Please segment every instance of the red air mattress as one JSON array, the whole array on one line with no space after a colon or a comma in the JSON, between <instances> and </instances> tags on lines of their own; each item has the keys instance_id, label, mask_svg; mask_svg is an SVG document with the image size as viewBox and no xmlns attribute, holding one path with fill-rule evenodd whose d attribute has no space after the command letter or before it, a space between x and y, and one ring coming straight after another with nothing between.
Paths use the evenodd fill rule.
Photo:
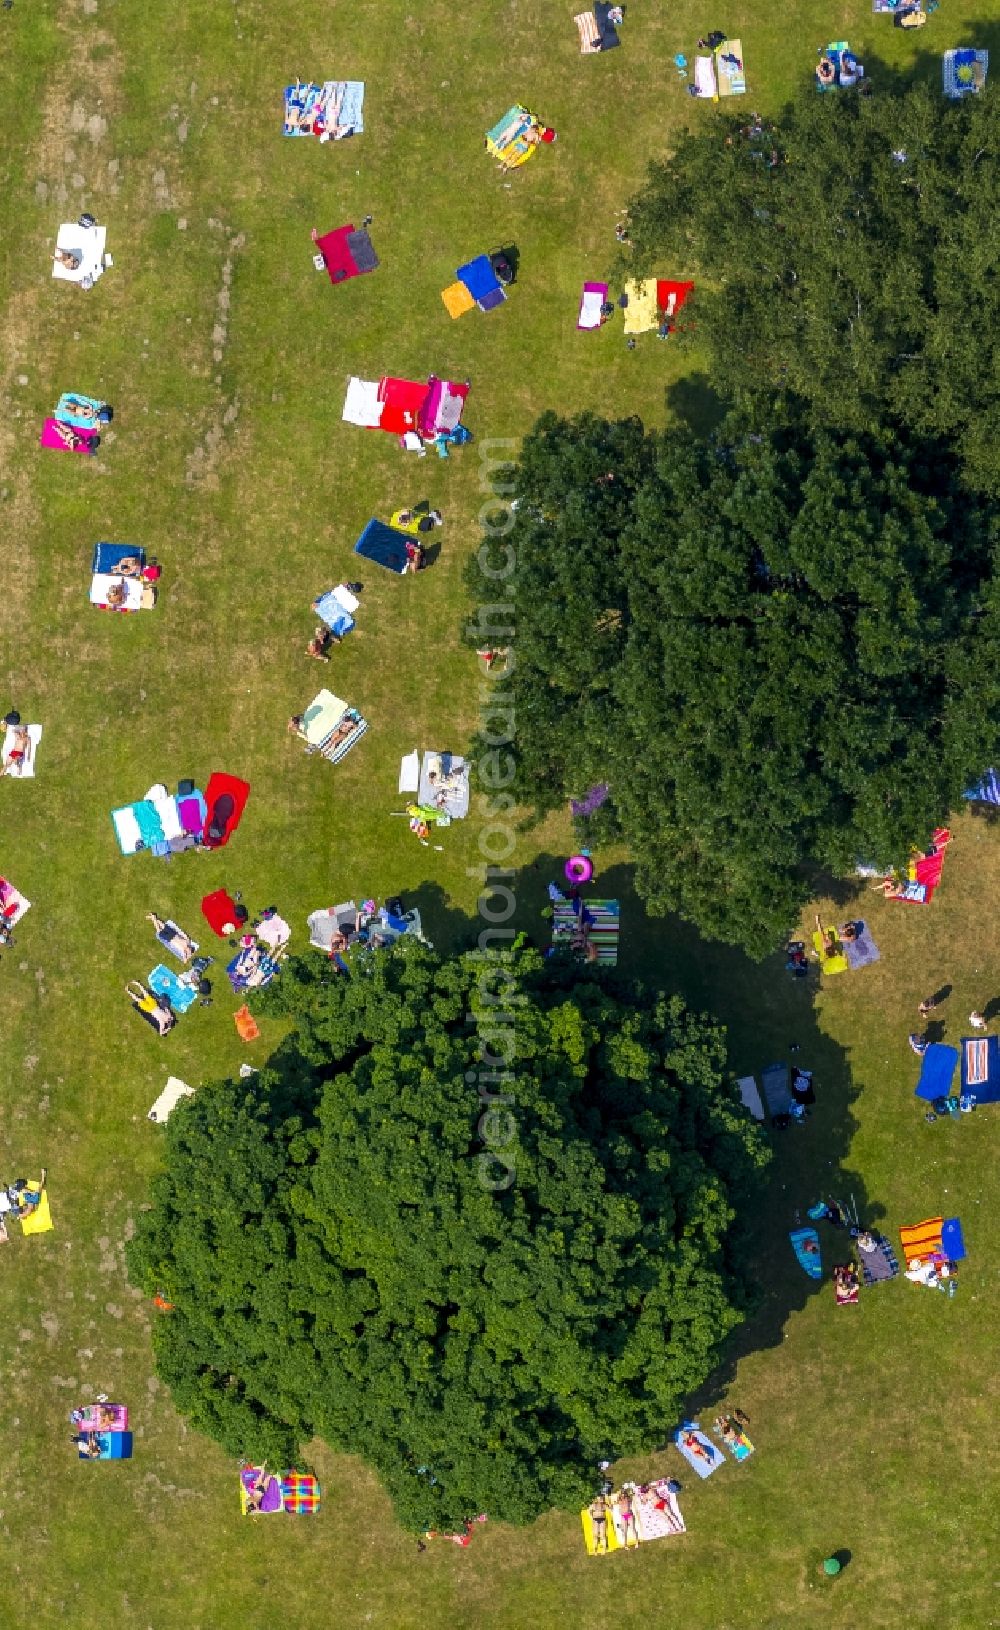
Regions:
<instances>
[{"instance_id":1,"label":"red air mattress","mask_svg":"<svg viewBox=\"0 0 1000 1630\"><path fill-rule=\"evenodd\" d=\"M218 936L227 939L233 933L237 923L237 910L236 903L225 889L220 889L202 899L201 910L209 925Z\"/></svg>"}]
</instances>

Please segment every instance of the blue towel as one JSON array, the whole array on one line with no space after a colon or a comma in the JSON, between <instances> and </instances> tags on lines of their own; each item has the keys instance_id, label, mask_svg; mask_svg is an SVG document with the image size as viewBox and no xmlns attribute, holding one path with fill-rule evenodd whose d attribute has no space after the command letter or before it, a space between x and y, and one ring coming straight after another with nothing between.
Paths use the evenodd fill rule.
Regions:
<instances>
[{"instance_id":1,"label":"blue towel","mask_svg":"<svg viewBox=\"0 0 1000 1630\"><path fill-rule=\"evenodd\" d=\"M995 769L990 769L979 783L963 793L963 798L970 801L986 803L1000 807L1000 777Z\"/></svg>"},{"instance_id":2,"label":"blue towel","mask_svg":"<svg viewBox=\"0 0 1000 1630\"><path fill-rule=\"evenodd\" d=\"M725 1457L720 1449L698 1429L696 1423L685 1423L682 1427L678 1428L673 1435L673 1442L688 1463L701 1479L707 1478L726 1463ZM692 1433L709 1456L708 1460L685 1446L681 1441L688 1433Z\"/></svg>"},{"instance_id":3,"label":"blue towel","mask_svg":"<svg viewBox=\"0 0 1000 1630\"><path fill-rule=\"evenodd\" d=\"M966 1253L960 1220L956 1217L945 1219L942 1230L942 1249L950 1261L959 1261L965 1258Z\"/></svg>"},{"instance_id":4,"label":"blue towel","mask_svg":"<svg viewBox=\"0 0 1000 1630\"><path fill-rule=\"evenodd\" d=\"M323 622L327 624L333 634L341 638L355 627L355 621L344 609L341 603L335 596L335 592L331 589L314 603L314 609Z\"/></svg>"},{"instance_id":5,"label":"blue towel","mask_svg":"<svg viewBox=\"0 0 1000 1630\"><path fill-rule=\"evenodd\" d=\"M955 1071L959 1063L959 1054L956 1048L940 1043L935 1043L928 1046L922 1058L920 1077L914 1095L931 1102L950 1094Z\"/></svg>"},{"instance_id":6,"label":"blue towel","mask_svg":"<svg viewBox=\"0 0 1000 1630\"><path fill-rule=\"evenodd\" d=\"M148 848L165 842L165 835L161 820L154 804L148 800L139 800L133 804L132 808L144 845Z\"/></svg>"},{"instance_id":7,"label":"blue towel","mask_svg":"<svg viewBox=\"0 0 1000 1630\"><path fill-rule=\"evenodd\" d=\"M175 1013L184 1014L197 999L197 990L190 984L182 980L163 964L159 964L151 972L147 981L149 989L155 994L166 999Z\"/></svg>"},{"instance_id":8,"label":"blue towel","mask_svg":"<svg viewBox=\"0 0 1000 1630\"><path fill-rule=\"evenodd\" d=\"M339 117L340 127L349 127L356 135L364 132L363 108L365 91L365 82L345 81Z\"/></svg>"},{"instance_id":9,"label":"blue towel","mask_svg":"<svg viewBox=\"0 0 1000 1630\"><path fill-rule=\"evenodd\" d=\"M377 563L401 575L407 562L406 546L408 541L406 536L376 519L368 522L356 544L354 552Z\"/></svg>"},{"instance_id":10,"label":"blue towel","mask_svg":"<svg viewBox=\"0 0 1000 1630\"><path fill-rule=\"evenodd\" d=\"M82 414L77 411L78 406L90 407L97 413L102 415L104 421L110 418L110 412L102 401L73 393L63 393L60 397L54 415L56 420L78 428L95 428L95 420L93 415Z\"/></svg>"},{"instance_id":11,"label":"blue towel","mask_svg":"<svg viewBox=\"0 0 1000 1630\"><path fill-rule=\"evenodd\" d=\"M789 1237L799 1264L812 1279L819 1280L822 1274L821 1259L819 1249L819 1236L814 1228L802 1228L790 1232ZM816 1247L816 1250L806 1249L807 1245Z\"/></svg>"},{"instance_id":12,"label":"blue towel","mask_svg":"<svg viewBox=\"0 0 1000 1630\"><path fill-rule=\"evenodd\" d=\"M457 279L463 283L474 300L479 301L497 291L503 293L488 256L484 254L458 268L456 274Z\"/></svg>"}]
</instances>

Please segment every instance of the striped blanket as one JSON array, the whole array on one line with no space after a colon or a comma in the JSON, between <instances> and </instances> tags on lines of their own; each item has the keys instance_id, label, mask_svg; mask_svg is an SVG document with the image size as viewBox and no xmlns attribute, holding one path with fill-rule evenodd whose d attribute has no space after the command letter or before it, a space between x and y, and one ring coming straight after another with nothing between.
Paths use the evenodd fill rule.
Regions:
<instances>
[{"instance_id":1,"label":"striped blanket","mask_svg":"<svg viewBox=\"0 0 1000 1630\"><path fill-rule=\"evenodd\" d=\"M904 1257L908 1262L915 1259L922 1261L938 1259L944 1260L943 1243L943 1232L944 1220L942 1215L913 1226L899 1229L900 1238Z\"/></svg>"},{"instance_id":2,"label":"striped blanket","mask_svg":"<svg viewBox=\"0 0 1000 1630\"><path fill-rule=\"evenodd\" d=\"M620 908L618 900L590 899L582 902L588 944L597 948L597 963L608 966L617 966L620 928ZM554 901L552 938L554 946L569 943L578 932L580 921L571 900Z\"/></svg>"}]
</instances>

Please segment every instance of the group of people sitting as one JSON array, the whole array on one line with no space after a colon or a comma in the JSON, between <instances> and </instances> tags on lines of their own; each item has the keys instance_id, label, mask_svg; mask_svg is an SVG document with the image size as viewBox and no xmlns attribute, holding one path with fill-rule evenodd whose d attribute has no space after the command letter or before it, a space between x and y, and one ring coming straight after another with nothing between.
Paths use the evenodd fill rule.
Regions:
<instances>
[{"instance_id":1,"label":"group of people sitting","mask_svg":"<svg viewBox=\"0 0 1000 1630\"><path fill-rule=\"evenodd\" d=\"M126 604L127 596L126 580L140 580L144 586L144 600L151 605L155 603L156 586L162 574L162 567L154 558L143 564L139 556L124 556L115 564L113 581L108 584L105 594L105 604L111 608L119 608Z\"/></svg>"},{"instance_id":2,"label":"group of people sitting","mask_svg":"<svg viewBox=\"0 0 1000 1630\"><path fill-rule=\"evenodd\" d=\"M82 1429L70 1440L82 1459L101 1459L102 1450L98 1433L116 1429L119 1422L119 1414L114 1407L107 1404L106 1396L102 1395L98 1402L97 1412L75 1409L70 1412L70 1423Z\"/></svg>"},{"instance_id":3,"label":"group of people sitting","mask_svg":"<svg viewBox=\"0 0 1000 1630\"><path fill-rule=\"evenodd\" d=\"M6 1220L8 1216L17 1219L27 1218L38 1209L45 1186L47 1172L43 1167L40 1179L37 1184L22 1177L17 1179L5 1188L0 1188L0 1241L7 1241Z\"/></svg>"}]
</instances>

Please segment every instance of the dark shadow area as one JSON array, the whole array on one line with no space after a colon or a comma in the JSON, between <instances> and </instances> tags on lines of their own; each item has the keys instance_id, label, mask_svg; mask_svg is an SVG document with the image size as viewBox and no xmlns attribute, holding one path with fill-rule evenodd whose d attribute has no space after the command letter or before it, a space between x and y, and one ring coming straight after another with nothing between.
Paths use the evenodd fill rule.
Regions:
<instances>
[{"instance_id":1,"label":"dark shadow area","mask_svg":"<svg viewBox=\"0 0 1000 1630\"><path fill-rule=\"evenodd\" d=\"M422 570L426 570L434 565L438 559L441 553L441 544L437 542L430 543L426 542L421 539L424 555L424 560Z\"/></svg>"},{"instance_id":2,"label":"dark shadow area","mask_svg":"<svg viewBox=\"0 0 1000 1630\"><path fill-rule=\"evenodd\" d=\"M983 1015L987 1023L1000 1016L1000 997L993 997L987 1003L983 1010Z\"/></svg>"},{"instance_id":3,"label":"dark shadow area","mask_svg":"<svg viewBox=\"0 0 1000 1630\"><path fill-rule=\"evenodd\" d=\"M722 422L730 406L716 390L705 373L697 372L681 377L666 388L665 402L669 414L685 428L697 436L708 437Z\"/></svg>"},{"instance_id":4,"label":"dark shadow area","mask_svg":"<svg viewBox=\"0 0 1000 1630\"><path fill-rule=\"evenodd\" d=\"M492 249L487 253L494 274L502 286L510 286L516 283L520 266L520 254L516 244L506 244Z\"/></svg>"},{"instance_id":5,"label":"dark shadow area","mask_svg":"<svg viewBox=\"0 0 1000 1630\"><path fill-rule=\"evenodd\" d=\"M845 1054L817 1025L813 1002L816 978L797 979L786 971L784 953L755 964L737 949L704 941L693 928L674 917L650 917L635 894L632 866L619 863L599 872L581 892L582 898L614 898L621 902L620 956L617 970L603 975L616 982L637 981L647 988L679 993L692 1009L709 1013L727 1027L731 1076L753 1075L760 1087L761 1070L778 1061L813 1071L816 1100L804 1122L779 1130L764 1122L775 1157L744 1223L743 1241L733 1253L745 1284L762 1287L760 1301L723 1349L719 1366L686 1405L690 1416L711 1410L728 1392L740 1357L782 1344L788 1317L816 1293L832 1297L831 1268L851 1257L849 1234L825 1221L817 1222L823 1265L823 1282L811 1281L797 1263L788 1232L808 1222L807 1209L821 1200L833 1201L859 1218L861 1226L878 1227L886 1208L868 1194L863 1176L846 1163L857 1124L850 1107L858 1095ZM542 950L550 943L548 884L570 893L564 872L565 856L546 856L531 862L511 883L518 902L515 921ZM847 977L864 979L864 970Z\"/></svg>"},{"instance_id":6,"label":"dark shadow area","mask_svg":"<svg viewBox=\"0 0 1000 1630\"><path fill-rule=\"evenodd\" d=\"M946 1025L944 1021L934 1020L924 1024L923 1034L928 1044L937 1044L943 1042L946 1034Z\"/></svg>"},{"instance_id":7,"label":"dark shadow area","mask_svg":"<svg viewBox=\"0 0 1000 1630\"><path fill-rule=\"evenodd\" d=\"M1000 820L1000 807L991 804L975 801L970 801L967 806L972 817L983 822L989 826L995 826Z\"/></svg>"},{"instance_id":8,"label":"dark shadow area","mask_svg":"<svg viewBox=\"0 0 1000 1630\"><path fill-rule=\"evenodd\" d=\"M901 94L917 84L926 84L943 96L942 66L945 52L958 47L969 47L989 50L992 65L1000 45L1000 24L996 19L972 21L956 26L947 15L947 7L943 5L929 16L926 25L911 35L916 48L909 60L901 64L890 64L874 52L867 50L861 55L865 70L866 94L875 95L882 93ZM895 28L892 16L885 15L884 25L899 38L905 31Z\"/></svg>"},{"instance_id":9,"label":"dark shadow area","mask_svg":"<svg viewBox=\"0 0 1000 1630\"><path fill-rule=\"evenodd\" d=\"M845 907L853 901L858 903L858 890L872 885L873 880L859 876L852 878L837 877L822 867L806 870L804 875L809 898L829 900L839 908Z\"/></svg>"},{"instance_id":10,"label":"dark shadow area","mask_svg":"<svg viewBox=\"0 0 1000 1630\"><path fill-rule=\"evenodd\" d=\"M404 910L418 909L420 913L423 934L438 951L446 954L474 947L480 927L479 921L463 910L451 904L443 888L437 882L425 881L416 888L407 890L402 896Z\"/></svg>"}]
</instances>

